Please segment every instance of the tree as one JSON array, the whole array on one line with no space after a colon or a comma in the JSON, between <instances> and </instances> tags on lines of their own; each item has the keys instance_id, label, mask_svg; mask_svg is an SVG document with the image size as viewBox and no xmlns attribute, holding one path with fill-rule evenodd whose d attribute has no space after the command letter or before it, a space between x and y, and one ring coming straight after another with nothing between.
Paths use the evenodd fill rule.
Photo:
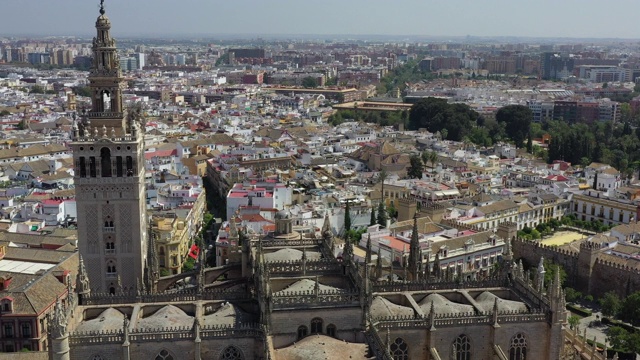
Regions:
<instances>
[{"instance_id":1,"label":"tree","mask_svg":"<svg viewBox=\"0 0 640 360\"><path fill-rule=\"evenodd\" d=\"M604 316L611 317L615 317L621 309L622 304L620 299L616 293L612 291L609 291L602 296L598 301L601 307L601 310Z\"/></svg>"},{"instance_id":2,"label":"tree","mask_svg":"<svg viewBox=\"0 0 640 360\"><path fill-rule=\"evenodd\" d=\"M381 185L381 201L383 202L385 201L384 184L387 178L388 178L388 174L386 170L382 169L378 174L378 178L377 179L378 181Z\"/></svg>"},{"instance_id":3,"label":"tree","mask_svg":"<svg viewBox=\"0 0 640 360\"><path fill-rule=\"evenodd\" d=\"M350 209L349 200L347 200L346 203L345 207L344 222L344 226L345 232L347 232L351 230L351 224Z\"/></svg>"},{"instance_id":4,"label":"tree","mask_svg":"<svg viewBox=\"0 0 640 360\"><path fill-rule=\"evenodd\" d=\"M475 124L479 114L465 104L448 104L446 100L433 98L422 99L412 106L409 115L409 122L408 127L415 130L425 128L432 133L441 132L443 139L459 141L466 136Z\"/></svg>"},{"instance_id":5,"label":"tree","mask_svg":"<svg viewBox=\"0 0 640 360\"><path fill-rule=\"evenodd\" d=\"M316 88L318 85L317 79L313 77L304 77L302 81L302 86L306 88Z\"/></svg>"},{"instance_id":6,"label":"tree","mask_svg":"<svg viewBox=\"0 0 640 360\"><path fill-rule=\"evenodd\" d=\"M530 128L533 117L533 113L527 106L519 105L508 105L498 110L496 117L497 122L505 124L505 129L507 136L513 140L517 148L521 148L524 140L530 132Z\"/></svg>"},{"instance_id":7,"label":"tree","mask_svg":"<svg viewBox=\"0 0 640 360\"><path fill-rule=\"evenodd\" d=\"M628 296L623 302L620 313L620 317L624 320L628 321L635 325L640 323L640 290Z\"/></svg>"},{"instance_id":8,"label":"tree","mask_svg":"<svg viewBox=\"0 0 640 360\"><path fill-rule=\"evenodd\" d=\"M527 146L526 144L527 151L529 154L533 154L533 145L531 132L528 133L527 142Z\"/></svg>"},{"instance_id":9,"label":"tree","mask_svg":"<svg viewBox=\"0 0 640 360\"><path fill-rule=\"evenodd\" d=\"M611 346L611 348L618 350L626 350L626 345L628 333L624 328L616 326L611 326L607 331L607 341Z\"/></svg>"},{"instance_id":10,"label":"tree","mask_svg":"<svg viewBox=\"0 0 640 360\"><path fill-rule=\"evenodd\" d=\"M592 187L595 190L597 190L597 183L598 177L598 173L597 170L594 176Z\"/></svg>"},{"instance_id":11,"label":"tree","mask_svg":"<svg viewBox=\"0 0 640 360\"><path fill-rule=\"evenodd\" d=\"M4 110L0 111L0 117L2 117L6 116L11 115L11 112L7 110Z\"/></svg>"},{"instance_id":12,"label":"tree","mask_svg":"<svg viewBox=\"0 0 640 360\"><path fill-rule=\"evenodd\" d=\"M375 209L372 205L371 210L370 222L369 226L372 226L376 224L377 223L376 218Z\"/></svg>"},{"instance_id":13,"label":"tree","mask_svg":"<svg viewBox=\"0 0 640 360\"><path fill-rule=\"evenodd\" d=\"M564 283L567 277L567 274L563 267L547 259L544 262L545 271L545 275L544 284L550 284L554 281L556 272L559 271L561 284L565 284ZM537 230L531 230L532 232Z\"/></svg>"},{"instance_id":14,"label":"tree","mask_svg":"<svg viewBox=\"0 0 640 360\"><path fill-rule=\"evenodd\" d=\"M29 93L32 94L44 94L45 92L44 88L38 85L36 85L32 87Z\"/></svg>"},{"instance_id":15,"label":"tree","mask_svg":"<svg viewBox=\"0 0 640 360\"><path fill-rule=\"evenodd\" d=\"M410 165L407 174L409 178L414 179L420 179L422 178L423 170L423 164L421 158L417 155L412 155L410 158Z\"/></svg>"},{"instance_id":16,"label":"tree","mask_svg":"<svg viewBox=\"0 0 640 360\"><path fill-rule=\"evenodd\" d=\"M378 206L377 221L380 226L385 227L387 226L387 212L384 205L384 201L381 201Z\"/></svg>"},{"instance_id":17,"label":"tree","mask_svg":"<svg viewBox=\"0 0 640 360\"><path fill-rule=\"evenodd\" d=\"M567 302L574 302L578 300L582 297L582 293L572 288L568 287L566 288L565 289L565 298Z\"/></svg>"},{"instance_id":18,"label":"tree","mask_svg":"<svg viewBox=\"0 0 640 360\"><path fill-rule=\"evenodd\" d=\"M580 321L580 317L579 317L575 315L571 315L570 317L569 315L568 322L569 324L571 329L573 329L578 325Z\"/></svg>"}]
</instances>

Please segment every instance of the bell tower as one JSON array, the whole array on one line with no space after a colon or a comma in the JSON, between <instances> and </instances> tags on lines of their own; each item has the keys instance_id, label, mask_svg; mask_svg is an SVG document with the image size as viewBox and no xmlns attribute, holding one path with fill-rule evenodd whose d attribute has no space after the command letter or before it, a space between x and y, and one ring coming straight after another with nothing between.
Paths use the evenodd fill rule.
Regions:
<instances>
[{"instance_id":1,"label":"bell tower","mask_svg":"<svg viewBox=\"0 0 640 360\"><path fill-rule=\"evenodd\" d=\"M140 129L140 111L126 111L123 106L122 91L126 85L121 73L115 42L110 36L111 23L106 15L103 0L96 23L97 36L93 40L93 67L89 76L92 99L92 106L89 112L84 111L79 123L74 120L74 131L72 144L75 169L74 178L78 217L78 246L85 265L92 293L111 293L134 290L145 278L147 247L147 224L144 175L143 135Z\"/></svg>"}]
</instances>

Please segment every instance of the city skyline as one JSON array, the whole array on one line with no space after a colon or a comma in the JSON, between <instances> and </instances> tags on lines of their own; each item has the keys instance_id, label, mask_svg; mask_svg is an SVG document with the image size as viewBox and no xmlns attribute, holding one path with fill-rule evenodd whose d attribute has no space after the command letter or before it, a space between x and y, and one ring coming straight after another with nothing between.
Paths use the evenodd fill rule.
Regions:
<instances>
[{"instance_id":1,"label":"city skyline","mask_svg":"<svg viewBox=\"0 0 640 360\"><path fill-rule=\"evenodd\" d=\"M527 0L516 2L505 0L489 0L482 2L460 0L443 3L435 1L402 0L392 3L397 15L389 17L388 3L377 0L372 1L356 0L345 2L330 0L310 6L307 2L284 0L270 2L243 0L232 2L206 3L202 0L186 0L180 3L180 12L176 13L175 3L167 0L139 0L132 2L121 0L106 0L105 4L109 14L119 25L114 32L114 36L182 36L195 35L206 36L227 35L268 36L311 34L325 36L365 35L444 37L476 36L481 37L503 37L637 39L634 24L634 15L640 11L640 3L630 0L614 0L605 5L611 9L625 9L608 13L616 15L605 17L601 3L594 0L578 1ZM0 13L25 15L6 17L0 25L0 36L21 35L89 35L86 30L90 25L84 13L98 11L99 1L62 0L55 2L43 2L32 0L4 0L0 6Z\"/></svg>"}]
</instances>

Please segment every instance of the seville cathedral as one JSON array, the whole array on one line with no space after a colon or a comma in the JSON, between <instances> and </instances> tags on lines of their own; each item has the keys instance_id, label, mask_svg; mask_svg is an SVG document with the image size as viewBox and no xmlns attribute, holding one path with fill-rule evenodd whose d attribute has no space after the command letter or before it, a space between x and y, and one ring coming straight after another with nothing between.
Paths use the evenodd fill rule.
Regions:
<instances>
[{"instance_id":1,"label":"seville cathedral","mask_svg":"<svg viewBox=\"0 0 640 360\"><path fill-rule=\"evenodd\" d=\"M102 5L93 42L93 68L90 75L93 106L74 126L74 152L80 258L75 287L65 299L59 299L48 323L48 348L50 360L208 359L225 360L278 359L469 359L536 360L564 358L566 307L559 277L545 285L542 264L532 275L513 259L511 244L516 235L516 224L502 223L496 233L489 232L489 242L501 238L505 244L502 258L491 273L457 277L452 270L421 259L416 216L408 254L400 264L387 264L369 242L364 261L357 261L352 245L333 238L328 215L320 232L305 237L293 232L290 217L284 209L276 215L276 231L268 236L245 240L230 249L229 265L206 269L202 251L196 271L160 278L153 237L148 235L145 201L143 139L139 114L123 108L122 92L126 85L120 71L116 45L110 34L111 24Z\"/></svg>"}]
</instances>

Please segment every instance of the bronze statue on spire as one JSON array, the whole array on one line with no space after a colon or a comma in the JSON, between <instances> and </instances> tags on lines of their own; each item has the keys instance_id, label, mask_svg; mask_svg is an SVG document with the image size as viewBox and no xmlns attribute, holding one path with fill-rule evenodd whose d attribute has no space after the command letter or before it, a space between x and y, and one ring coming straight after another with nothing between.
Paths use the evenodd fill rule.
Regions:
<instances>
[{"instance_id":1,"label":"bronze statue on spire","mask_svg":"<svg viewBox=\"0 0 640 360\"><path fill-rule=\"evenodd\" d=\"M104 4L104 0L100 0L100 14L103 15L104 15L106 11L105 12Z\"/></svg>"}]
</instances>

